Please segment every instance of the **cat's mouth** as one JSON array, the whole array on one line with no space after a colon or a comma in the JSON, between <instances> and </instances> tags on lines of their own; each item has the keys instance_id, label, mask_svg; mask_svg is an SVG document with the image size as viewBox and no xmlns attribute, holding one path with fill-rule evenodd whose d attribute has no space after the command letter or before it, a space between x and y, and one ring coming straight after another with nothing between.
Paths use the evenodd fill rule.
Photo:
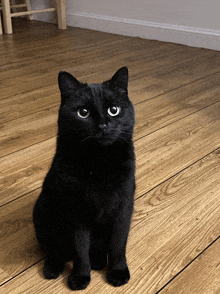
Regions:
<instances>
[{"instance_id":1,"label":"cat's mouth","mask_svg":"<svg viewBox=\"0 0 220 294\"><path fill-rule=\"evenodd\" d=\"M97 141L102 145L107 146L107 145L111 145L114 141L108 138L102 138Z\"/></svg>"},{"instance_id":2,"label":"cat's mouth","mask_svg":"<svg viewBox=\"0 0 220 294\"><path fill-rule=\"evenodd\" d=\"M113 136L110 135L112 134L103 133L100 133L96 134L96 139L98 142L100 144L105 146L110 145L115 141Z\"/></svg>"}]
</instances>

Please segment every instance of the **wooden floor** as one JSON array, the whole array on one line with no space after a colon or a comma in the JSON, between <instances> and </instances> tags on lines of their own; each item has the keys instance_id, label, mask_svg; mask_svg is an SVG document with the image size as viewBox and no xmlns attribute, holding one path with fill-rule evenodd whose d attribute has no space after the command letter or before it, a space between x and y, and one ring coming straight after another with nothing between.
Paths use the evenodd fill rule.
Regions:
<instances>
[{"instance_id":1,"label":"wooden floor","mask_svg":"<svg viewBox=\"0 0 220 294\"><path fill-rule=\"evenodd\" d=\"M65 31L59 31L55 25L36 22L30 23L23 19L14 21L14 34L0 36L0 96L0 219L1 230L0 237L0 290L1 294L12 293L57 293L71 293L67 285L67 277L71 270L71 264L67 264L65 271L57 280L51 281L45 280L42 273L43 255L35 239L32 221L32 209L41 189L42 181L47 171L54 153L57 128L57 113L60 101L60 96L57 83L57 75L60 70L65 70L70 72L83 82L101 82L109 78L122 66L128 66L130 75L129 82L129 95L135 106L136 114L136 124L134 136L137 161L135 207L127 249L127 256L132 278L127 285L117 288L107 284L104 271L96 272L92 270L92 279L88 288L80 293L120 293L203 294L220 293L220 86L220 52L194 48L173 44L114 35L75 28L69 28Z\"/></svg>"}]
</instances>

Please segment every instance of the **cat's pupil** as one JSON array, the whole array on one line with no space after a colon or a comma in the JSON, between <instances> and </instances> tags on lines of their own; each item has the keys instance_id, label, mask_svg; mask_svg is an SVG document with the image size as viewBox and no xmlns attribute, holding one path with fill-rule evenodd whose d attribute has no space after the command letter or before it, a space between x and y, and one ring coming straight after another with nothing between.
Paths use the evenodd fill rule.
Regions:
<instances>
[{"instance_id":1,"label":"cat's pupil","mask_svg":"<svg viewBox=\"0 0 220 294\"><path fill-rule=\"evenodd\" d=\"M109 115L112 116L117 116L120 112L121 108L117 106L111 106L113 107L109 107L108 112Z\"/></svg>"},{"instance_id":2,"label":"cat's pupil","mask_svg":"<svg viewBox=\"0 0 220 294\"><path fill-rule=\"evenodd\" d=\"M88 112L88 110L86 109L81 109L80 112L81 117L82 116L86 116Z\"/></svg>"},{"instance_id":3,"label":"cat's pupil","mask_svg":"<svg viewBox=\"0 0 220 294\"><path fill-rule=\"evenodd\" d=\"M110 108L110 110L112 114L116 114L117 112L117 108L118 107L114 106Z\"/></svg>"},{"instance_id":4,"label":"cat's pupil","mask_svg":"<svg viewBox=\"0 0 220 294\"><path fill-rule=\"evenodd\" d=\"M87 118L89 115L89 110L85 109L86 108L83 108L79 109L77 113L79 117L83 118Z\"/></svg>"}]
</instances>

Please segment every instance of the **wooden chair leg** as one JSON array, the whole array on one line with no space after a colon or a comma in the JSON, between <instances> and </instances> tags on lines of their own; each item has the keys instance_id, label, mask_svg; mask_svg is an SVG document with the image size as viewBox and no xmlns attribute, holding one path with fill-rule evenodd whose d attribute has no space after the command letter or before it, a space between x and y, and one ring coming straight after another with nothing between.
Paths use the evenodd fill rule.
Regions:
<instances>
[{"instance_id":1,"label":"wooden chair leg","mask_svg":"<svg viewBox=\"0 0 220 294\"><path fill-rule=\"evenodd\" d=\"M4 30L6 34L12 34L12 27L10 8L10 4L9 0L3 0L2 2L3 8L2 6L3 10L3 18L4 26Z\"/></svg>"},{"instance_id":2,"label":"wooden chair leg","mask_svg":"<svg viewBox=\"0 0 220 294\"><path fill-rule=\"evenodd\" d=\"M57 15L58 21L58 28L61 29L65 29L67 28L66 23L66 0L56 0Z\"/></svg>"},{"instance_id":3,"label":"wooden chair leg","mask_svg":"<svg viewBox=\"0 0 220 294\"><path fill-rule=\"evenodd\" d=\"M16 4L15 0L9 0L10 4L12 5L16 5ZM17 9L16 8L12 8L12 12L15 13L17 12Z\"/></svg>"},{"instance_id":4,"label":"wooden chair leg","mask_svg":"<svg viewBox=\"0 0 220 294\"><path fill-rule=\"evenodd\" d=\"M3 32L2 29L2 25L1 12L0 13L0 34L1 36Z\"/></svg>"},{"instance_id":5,"label":"wooden chair leg","mask_svg":"<svg viewBox=\"0 0 220 294\"><path fill-rule=\"evenodd\" d=\"M2 0L3 17L4 25L4 29L6 34L12 34L12 22L11 20L12 16L30 15L29 19L33 19L32 12L35 13L50 11L54 11L55 9L56 8L51 8L42 10L34 11L31 10L30 0L25 0L27 11L23 12L15 13L11 13L10 8L10 0ZM55 0L56 2L56 6L58 22L58 28L61 29L66 29L66 0Z\"/></svg>"},{"instance_id":6,"label":"wooden chair leg","mask_svg":"<svg viewBox=\"0 0 220 294\"><path fill-rule=\"evenodd\" d=\"M30 0L25 0L27 10L30 11L32 10L30 2ZM33 20L33 15L29 14L31 15L28 15L28 19L31 20Z\"/></svg>"}]
</instances>

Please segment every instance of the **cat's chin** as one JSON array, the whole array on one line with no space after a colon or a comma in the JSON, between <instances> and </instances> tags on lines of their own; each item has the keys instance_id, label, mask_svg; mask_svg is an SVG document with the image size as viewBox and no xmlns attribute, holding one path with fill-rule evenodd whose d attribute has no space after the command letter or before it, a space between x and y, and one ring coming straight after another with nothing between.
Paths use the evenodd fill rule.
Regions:
<instances>
[{"instance_id":1,"label":"cat's chin","mask_svg":"<svg viewBox=\"0 0 220 294\"><path fill-rule=\"evenodd\" d=\"M113 144L114 142L114 140L107 138L100 138L99 140L98 138L98 143L102 146L109 146Z\"/></svg>"},{"instance_id":2,"label":"cat's chin","mask_svg":"<svg viewBox=\"0 0 220 294\"><path fill-rule=\"evenodd\" d=\"M115 137L109 135L101 134L97 134L94 138L94 139L99 145L104 146L108 146L112 145L115 141Z\"/></svg>"}]
</instances>

